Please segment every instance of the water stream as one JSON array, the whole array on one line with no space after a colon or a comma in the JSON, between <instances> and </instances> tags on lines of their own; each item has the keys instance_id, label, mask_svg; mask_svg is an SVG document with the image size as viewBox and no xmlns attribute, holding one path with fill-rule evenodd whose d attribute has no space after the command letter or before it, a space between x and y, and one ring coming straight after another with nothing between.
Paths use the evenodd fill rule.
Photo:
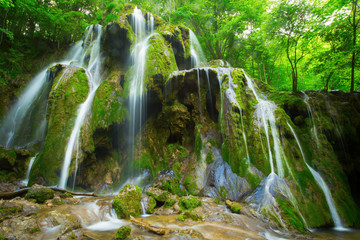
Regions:
<instances>
[{"instance_id":1,"label":"water stream","mask_svg":"<svg viewBox=\"0 0 360 240\"><path fill-rule=\"evenodd\" d=\"M287 123L294 136L297 143L301 152L303 159L306 165L310 171L317 183L320 187L322 190L324 194L333 220L335 225L335 229L340 230L346 230L343 225L339 215L336 209L336 207L329 188L319 173L309 166L306 160L303 150L296 134L294 130L289 123Z\"/></svg>"},{"instance_id":2,"label":"water stream","mask_svg":"<svg viewBox=\"0 0 360 240\"><path fill-rule=\"evenodd\" d=\"M320 147L320 144L317 132L317 130L314 119L311 107L309 101L310 98L309 97L304 91L301 92L304 94L304 98L303 99L305 104L306 104L308 115L310 116L312 124L313 127L312 132L314 136L318 147Z\"/></svg>"},{"instance_id":3,"label":"water stream","mask_svg":"<svg viewBox=\"0 0 360 240\"><path fill-rule=\"evenodd\" d=\"M130 140L129 159L131 162L134 158L135 144L135 138L138 131L141 139L141 127L145 117L146 113L146 103L147 97L144 91L144 80L147 50L149 46L149 39L156 33L152 33L154 30L154 20L152 16L148 14L148 24L146 21L141 10L135 7L134 11L132 15L132 27L135 33L135 45L132 52L132 58L134 65L134 72L130 88L129 99L130 121L129 136ZM130 176L134 175L131 169ZM149 26L146 29L146 24ZM142 146L137 146L140 148Z\"/></svg>"},{"instance_id":4,"label":"water stream","mask_svg":"<svg viewBox=\"0 0 360 240\"><path fill-rule=\"evenodd\" d=\"M19 146L25 147L30 144L38 141L42 141L45 137L47 124L46 120L47 100L51 87L53 76L49 70L50 67L59 64L68 64L77 59L79 55L79 49L81 49L81 43L79 43L70 49L67 55L63 61L53 63L47 66L30 81L8 113L2 121L0 127L0 144L8 148Z\"/></svg>"},{"instance_id":5,"label":"water stream","mask_svg":"<svg viewBox=\"0 0 360 240\"><path fill-rule=\"evenodd\" d=\"M29 185L28 184L31 171L32 166L38 154L35 155L35 156L31 158L29 164L26 175L25 179L20 182L25 186Z\"/></svg>"},{"instance_id":6,"label":"water stream","mask_svg":"<svg viewBox=\"0 0 360 240\"><path fill-rule=\"evenodd\" d=\"M75 157L76 165L78 164L78 151L80 147L79 137L81 128L87 115L90 110L96 91L100 85L102 81L100 74L101 63L100 56L100 45L102 33L102 26L98 25L91 25L88 29L84 43L84 47L82 56L80 61L80 65L86 70L86 74L88 78L89 87L89 92L85 102L80 105L78 109L76 120L66 147L66 150L60 177L59 182L59 188L66 188L68 179L69 171L74 151L76 149ZM87 65L85 65L85 59L89 50L90 50L90 59ZM95 35L95 31L97 31L97 35Z\"/></svg>"}]
</instances>

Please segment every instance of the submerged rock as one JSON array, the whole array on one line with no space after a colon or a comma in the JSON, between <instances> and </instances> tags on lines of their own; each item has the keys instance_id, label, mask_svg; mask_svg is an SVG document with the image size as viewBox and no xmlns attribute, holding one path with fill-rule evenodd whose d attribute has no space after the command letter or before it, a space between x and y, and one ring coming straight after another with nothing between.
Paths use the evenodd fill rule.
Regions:
<instances>
[{"instance_id":1,"label":"submerged rock","mask_svg":"<svg viewBox=\"0 0 360 240\"><path fill-rule=\"evenodd\" d=\"M124 226L120 228L119 228L116 233L115 238L117 240L126 240L130 239L131 231L131 227L129 226Z\"/></svg>"},{"instance_id":2,"label":"submerged rock","mask_svg":"<svg viewBox=\"0 0 360 240\"><path fill-rule=\"evenodd\" d=\"M129 218L130 216L131 215L136 217L140 215L142 213L140 200L141 202L141 190L138 186L131 184L126 184L115 197L113 201L112 205L115 210L118 217L119 218Z\"/></svg>"}]
</instances>

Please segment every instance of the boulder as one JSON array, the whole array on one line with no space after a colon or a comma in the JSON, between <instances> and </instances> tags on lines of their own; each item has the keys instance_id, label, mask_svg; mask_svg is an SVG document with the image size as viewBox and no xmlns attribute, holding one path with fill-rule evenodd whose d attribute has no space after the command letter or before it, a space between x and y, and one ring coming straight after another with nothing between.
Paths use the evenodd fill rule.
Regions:
<instances>
[{"instance_id":1,"label":"boulder","mask_svg":"<svg viewBox=\"0 0 360 240\"><path fill-rule=\"evenodd\" d=\"M117 214L118 218L129 218L130 216L131 215L136 217L140 215L142 213L141 204L140 202L142 193L140 188L139 187L132 184L127 184L122 188L118 194L114 199L112 205L115 210Z\"/></svg>"},{"instance_id":2,"label":"boulder","mask_svg":"<svg viewBox=\"0 0 360 240\"><path fill-rule=\"evenodd\" d=\"M29 190L25 197L27 199L33 199L37 202L35 203L44 203L46 200L51 199L54 197L54 191L51 189L50 188L35 184L29 189Z\"/></svg>"}]
</instances>

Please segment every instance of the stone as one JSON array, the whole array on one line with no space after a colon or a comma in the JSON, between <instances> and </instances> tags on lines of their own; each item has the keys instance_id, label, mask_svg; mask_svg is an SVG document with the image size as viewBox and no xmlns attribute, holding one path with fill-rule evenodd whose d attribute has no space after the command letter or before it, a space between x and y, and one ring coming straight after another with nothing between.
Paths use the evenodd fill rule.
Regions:
<instances>
[{"instance_id":1,"label":"stone","mask_svg":"<svg viewBox=\"0 0 360 240\"><path fill-rule=\"evenodd\" d=\"M118 218L129 218L130 216L131 215L136 217L138 216L142 213L141 204L140 202L142 193L141 190L138 186L131 184L126 184L115 197L113 201L112 205L115 210L117 214Z\"/></svg>"},{"instance_id":2,"label":"stone","mask_svg":"<svg viewBox=\"0 0 360 240\"><path fill-rule=\"evenodd\" d=\"M54 197L54 191L51 189L40 185L34 184L29 190L25 197L27 199L33 199L37 202L35 203L44 203L46 200L51 199Z\"/></svg>"}]
</instances>

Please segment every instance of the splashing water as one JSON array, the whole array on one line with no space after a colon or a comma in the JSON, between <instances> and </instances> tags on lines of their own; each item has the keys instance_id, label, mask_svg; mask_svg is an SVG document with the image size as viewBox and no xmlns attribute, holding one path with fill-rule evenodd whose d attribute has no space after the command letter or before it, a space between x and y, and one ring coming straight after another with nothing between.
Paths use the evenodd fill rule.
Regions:
<instances>
[{"instance_id":1,"label":"splashing water","mask_svg":"<svg viewBox=\"0 0 360 240\"><path fill-rule=\"evenodd\" d=\"M92 104L96 91L100 85L102 81L100 74L101 63L100 56L100 44L102 33L102 26L98 25L91 25L88 29L84 44L85 47L80 61L80 66L85 66L85 59L87 55L88 50L90 50L90 59L85 69L90 89L87 97L84 103L81 104L78 109L76 120L67 145L60 178L59 181L59 188L66 188L69 174L69 169L74 151L74 147L77 150L75 154L76 168L77 170L78 158L78 151L80 147L79 137L81 128L88 113ZM95 39L94 35L94 31L97 31L97 35Z\"/></svg>"},{"instance_id":2,"label":"splashing water","mask_svg":"<svg viewBox=\"0 0 360 240\"><path fill-rule=\"evenodd\" d=\"M335 225L335 229L340 230L346 230L342 224L342 222L338 213L336 209L334 201L331 194L330 190L320 174L311 167L310 167L306 161L304 153L300 143L296 134L294 130L289 123L287 123L298 145L302 155L304 161L317 183L320 187L324 193L329 209Z\"/></svg>"}]
</instances>

